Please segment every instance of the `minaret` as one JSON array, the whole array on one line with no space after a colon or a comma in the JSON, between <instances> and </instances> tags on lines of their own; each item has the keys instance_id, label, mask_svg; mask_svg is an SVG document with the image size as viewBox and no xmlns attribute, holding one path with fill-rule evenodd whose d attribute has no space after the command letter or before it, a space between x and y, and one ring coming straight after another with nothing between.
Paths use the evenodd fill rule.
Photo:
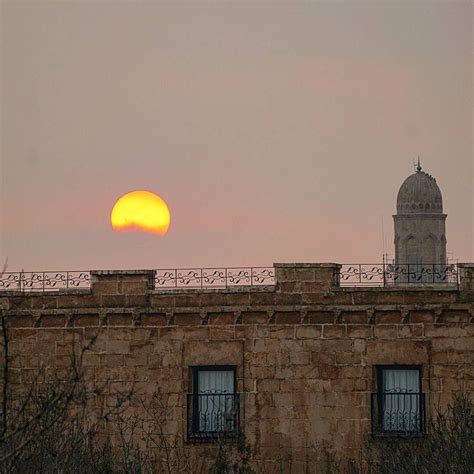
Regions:
<instances>
[{"instance_id":1,"label":"minaret","mask_svg":"<svg viewBox=\"0 0 474 474\"><path fill-rule=\"evenodd\" d=\"M397 214L393 216L394 220L395 265L400 266L408 265L417 267L419 272L422 268L435 266L435 270L442 268L446 265L446 239L445 222L447 215L443 213L441 192L434 178L430 175L423 171L418 158L418 164L415 173L407 177L401 186L397 198Z\"/></svg>"}]
</instances>

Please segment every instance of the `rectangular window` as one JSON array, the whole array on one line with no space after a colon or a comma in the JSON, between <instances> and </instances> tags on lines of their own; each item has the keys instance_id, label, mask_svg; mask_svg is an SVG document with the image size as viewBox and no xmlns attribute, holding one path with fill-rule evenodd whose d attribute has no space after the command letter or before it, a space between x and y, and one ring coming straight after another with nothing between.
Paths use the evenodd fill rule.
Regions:
<instances>
[{"instance_id":1,"label":"rectangular window","mask_svg":"<svg viewBox=\"0 0 474 474\"><path fill-rule=\"evenodd\" d=\"M188 438L198 439L215 438L226 436L232 436L237 433L239 417L239 397L236 391L236 375L234 367L222 366L211 366L207 367L192 367L192 394L188 394Z\"/></svg>"},{"instance_id":2,"label":"rectangular window","mask_svg":"<svg viewBox=\"0 0 474 474\"><path fill-rule=\"evenodd\" d=\"M377 371L377 392L372 397L372 420L374 433L403 434L421 433L424 428L424 395L421 390L421 368L417 366L378 366Z\"/></svg>"}]
</instances>

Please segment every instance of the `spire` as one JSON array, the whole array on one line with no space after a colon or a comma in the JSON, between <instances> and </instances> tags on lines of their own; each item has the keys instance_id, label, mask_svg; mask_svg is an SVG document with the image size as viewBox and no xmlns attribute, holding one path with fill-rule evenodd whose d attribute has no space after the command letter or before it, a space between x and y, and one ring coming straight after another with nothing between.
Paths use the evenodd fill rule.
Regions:
<instances>
[{"instance_id":1,"label":"spire","mask_svg":"<svg viewBox=\"0 0 474 474\"><path fill-rule=\"evenodd\" d=\"M416 169L416 172L419 173L423 170L422 169L420 162L420 158L418 155L418 161Z\"/></svg>"}]
</instances>

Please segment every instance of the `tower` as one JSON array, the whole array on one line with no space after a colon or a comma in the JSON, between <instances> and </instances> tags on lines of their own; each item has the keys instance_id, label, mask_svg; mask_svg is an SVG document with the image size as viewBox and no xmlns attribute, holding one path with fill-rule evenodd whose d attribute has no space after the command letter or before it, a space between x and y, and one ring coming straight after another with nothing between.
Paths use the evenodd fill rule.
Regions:
<instances>
[{"instance_id":1,"label":"tower","mask_svg":"<svg viewBox=\"0 0 474 474\"><path fill-rule=\"evenodd\" d=\"M446 240L445 223L447 215L443 213L441 192L434 178L422 170L419 160L415 173L407 177L399 189L397 200L397 213L393 216L394 222L395 263L398 267L407 265L411 267L407 272L416 271L418 281L425 281L418 276L429 267L434 271L438 271L446 265Z\"/></svg>"}]
</instances>

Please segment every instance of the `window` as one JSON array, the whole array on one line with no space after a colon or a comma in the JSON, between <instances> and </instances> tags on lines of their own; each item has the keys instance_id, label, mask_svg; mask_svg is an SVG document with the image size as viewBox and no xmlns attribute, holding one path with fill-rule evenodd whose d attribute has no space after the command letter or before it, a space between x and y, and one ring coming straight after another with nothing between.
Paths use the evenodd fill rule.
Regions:
<instances>
[{"instance_id":1,"label":"window","mask_svg":"<svg viewBox=\"0 0 474 474\"><path fill-rule=\"evenodd\" d=\"M395 434L414 434L424 432L424 395L421 391L421 368L417 366L378 366L377 371L377 392L372 397L372 415L373 433Z\"/></svg>"},{"instance_id":2,"label":"window","mask_svg":"<svg viewBox=\"0 0 474 474\"><path fill-rule=\"evenodd\" d=\"M192 393L188 395L188 439L209 439L236 435L239 423L239 396L236 392L236 376L235 367L221 366L213 366L209 367L192 367Z\"/></svg>"}]
</instances>

